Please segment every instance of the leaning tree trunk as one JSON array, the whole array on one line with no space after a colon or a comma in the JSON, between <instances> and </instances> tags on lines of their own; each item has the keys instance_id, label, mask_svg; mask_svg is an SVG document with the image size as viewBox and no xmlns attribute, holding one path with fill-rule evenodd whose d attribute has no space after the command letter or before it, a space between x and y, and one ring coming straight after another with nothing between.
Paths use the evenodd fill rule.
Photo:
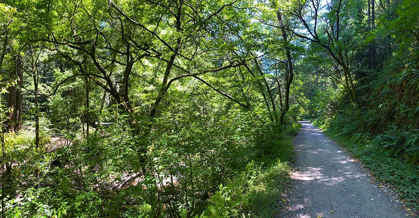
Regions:
<instances>
[{"instance_id":1,"label":"leaning tree trunk","mask_svg":"<svg viewBox=\"0 0 419 218\"><path fill-rule=\"evenodd\" d=\"M270 89L269 85L261 68L257 60L258 59L254 59L255 66L256 66L258 70L260 75L262 78L265 85L266 89L268 93L269 99L270 99L273 111L274 122L276 123L278 122L277 119L278 117L274 100L274 98Z\"/></svg>"}]
</instances>

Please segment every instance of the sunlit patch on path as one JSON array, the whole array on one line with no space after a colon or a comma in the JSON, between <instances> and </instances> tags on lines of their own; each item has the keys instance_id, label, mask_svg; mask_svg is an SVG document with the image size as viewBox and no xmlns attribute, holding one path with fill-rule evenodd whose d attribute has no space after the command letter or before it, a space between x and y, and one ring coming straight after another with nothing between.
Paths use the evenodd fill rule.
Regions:
<instances>
[{"instance_id":1,"label":"sunlit patch on path","mask_svg":"<svg viewBox=\"0 0 419 218\"><path fill-rule=\"evenodd\" d=\"M276 217L383 217L406 217L406 213L400 204L393 201L391 197L381 192L377 186L370 183L369 175L352 159L332 141L324 135L320 129L316 128L307 121L302 121L303 128L301 132L294 140L295 149L297 153L296 168L292 173L291 177L293 184L293 190L288 196L290 201L286 211Z\"/></svg>"}]
</instances>

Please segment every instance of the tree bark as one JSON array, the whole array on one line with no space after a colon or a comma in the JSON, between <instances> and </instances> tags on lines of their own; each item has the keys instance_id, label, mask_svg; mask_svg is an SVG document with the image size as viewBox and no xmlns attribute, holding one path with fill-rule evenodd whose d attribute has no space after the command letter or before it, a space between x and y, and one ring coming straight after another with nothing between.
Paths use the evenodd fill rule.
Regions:
<instances>
[{"instance_id":1,"label":"tree bark","mask_svg":"<svg viewBox=\"0 0 419 218\"><path fill-rule=\"evenodd\" d=\"M162 100L165 93L166 87L168 83L168 79L170 75L171 69L173 65L174 61L176 57L176 53L172 54L172 55L169 61L166 66L165 73L163 79L162 84L160 88L159 92L152 109L150 113L150 117L153 118L154 118L157 112L157 108Z\"/></svg>"},{"instance_id":2,"label":"tree bark","mask_svg":"<svg viewBox=\"0 0 419 218\"><path fill-rule=\"evenodd\" d=\"M2 101L2 97L0 92L0 112L1 110L0 119L0 131L1 131L0 135L0 139L2 147L2 159L4 164L1 165L2 169L2 181L1 200L1 205L2 217L5 217L4 213L5 211L5 201L4 199L6 195L6 176L5 172L6 164L5 158L6 160L5 151L5 143L4 134L6 130L2 117L3 117Z\"/></svg>"},{"instance_id":3,"label":"tree bark","mask_svg":"<svg viewBox=\"0 0 419 218\"><path fill-rule=\"evenodd\" d=\"M9 21L9 23L6 27L4 34L4 39L2 49L0 56L0 71L2 68L2 66L4 59L5 56L7 51L7 47L9 36L9 30L8 26L10 23Z\"/></svg>"},{"instance_id":4,"label":"tree bark","mask_svg":"<svg viewBox=\"0 0 419 218\"><path fill-rule=\"evenodd\" d=\"M368 17L367 21L368 25L368 29L371 30L371 0L367 0L368 2Z\"/></svg>"},{"instance_id":5,"label":"tree bark","mask_svg":"<svg viewBox=\"0 0 419 218\"><path fill-rule=\"evenodd\" d=\"M257 80L256 81L260 89L262 95L264 99L264 101L268 111L270 120L273 124L274 122L274 117L273 119L269 103L266 96L264 91L263 86L260 82L261 81ZM255 75L250 67L245 63L244 64L245 67L252 76L257 79L256 75Z\"/></svg>"},{"instance_id":6,"label":"tree bark","mask_svg":"<svg viewBox=\"0 0 419 218\"><path fill-rule=\"evenodd\" d=\"M369 51L370 55L369 60L369 69L374 69L376 64L375 62L376 56L375 40L373 40L371 44L369 46ZM370 5L371 13L370 31L375 29L375 0L370 0L372 2L368 4Z\"/></svg>"},{"instance_id":7,"label":"tree bark","mask_svg":"<svg viewBox=\"0 0 419 218\"><path fill-rule=\"evenodd\" d=\"M89 92L89 79L86 75L85 81L86 89L86 115L85 113L86 119L86 138L89 139L90 129L89 125L90 123L90 106L89 97L90 99Z\"/></svg>"},{"instance_id":8,"label":"tree bark","mask_svg":"<svg viewBox=\"0 0 419 218\"><path fill-rule=\"evenodd\" d=\"M374 29L375 29L375 0L371 0L371 28Z\"/></svg>"},{"instance_id":9,"label":"tree bark","mask_svg":"<svg viewBox=\"0 0 419 218\"><path fill-rule=\"evenodd\" d=\"M176 41L176 46L166 66L165 72L161 86L159 92L152 109L150 113L150 118L154 118L157 112L157 108L162 100L166 92L168 84L169 77L176 58L181 47L182 43L182 38L178 37ZM176 30L179 34L182 30L181 29L181 14L183 5L183 1L180 1L178 5L176 17Z\"/></svg>"},{"instance_id":10,"label":"tree bark","mask_svg":"<svg viewBox=\"0 0 419 218\"><path fill-rule=\"evenodd\" d=\"M282 112L283 108L283 103L282 96L281 85L279 79L279 71L278 73L279 69L279 62L275 64L275 77L278 89L278 93L280 104L280 109Z\"/></svg>"},{"instance_id":11,"label":"tree bark","mask_svg":"<svg viewBox=\"0 0 419 218\"><path fill-rule=\"evenodd\" d=\"M8 131L11 132L17 132L20 130L22 123L21 124L22 114L22 108L23 110L22 103L23 97L22 93L23 83L23 64L22 59L19 54L15 59L15 72L14 70L15 75L12 74L11 77L16 79L16 81L15 85L9 87L9 96L8 105L11 109L11 111L9 115L9 120Z\"/></svg>"},{"instance_id":12,"label":"tree bark","mask_svg":"<svg viewBox=\"0 0 419 218\"><path fill-rule=\"evenodd\" d=\"M285 89L285 96L284 103L283 107L281 111L280 122L283 126L285 123L285 116L287 112L288 112L290 107L289 104L290 88L293 81L294 75L294 70L293 65L290 48L289 45L288 36L286 30L281 14L279 10L277 10L276 14L279 22L282 35L283 39L285 43L286 56L287 60L286 68Z\"/></svg>"},{"instance_id":13,"label":"tree bark","mask_svg":"<svg viewBox=\"0 0 419 218\"><path fill-rule=\"evenodd\" d=\"M273 96L268 83L267 82L264 74L257 60L258 59L254 59L255 64L259 72L259 73L263 79L265 86L269 96L271 102L274 115L273 114L274 120L274 122L277 123L278 121L278 117L276 108Z\"/></svg>"},{"instance_id":14,"label":"tree bark","mask_svg":"<svg viewBox=\"0 0 419 218\"><path fill-rule=\"evenodd\" d=\"M40 133L39 135L40 130L39 123L39 95L38 80L37 69L36 65L37 57L35 60L33 50L32 48L31 53L31 64L32 76L34 85L35 107L35 147L37 151L39 147L40 137Z\"/></svg>"}]
</instances>

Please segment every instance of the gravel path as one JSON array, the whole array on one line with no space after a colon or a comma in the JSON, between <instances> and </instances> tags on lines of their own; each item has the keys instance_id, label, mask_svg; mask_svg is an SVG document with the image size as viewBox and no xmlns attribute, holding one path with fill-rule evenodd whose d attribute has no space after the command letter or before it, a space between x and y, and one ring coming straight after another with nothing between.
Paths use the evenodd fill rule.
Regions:
<instances>
[{"instance_id":1,"label":"gravel path","mask_svg":"<svg viewBox=\"0 0 419 218\"><path fill-rule=\"evenodd\" d=\"M292 173L291 178L293 182L294 189L289 195L290 200L288 210L277 217L336 217L340 218L351 217L406 217L407 212L402 208L401 204L394 201L374 184L370 183L370 178L367 172L363 169L332 141L324 135L320 129L316 128L307 121L302 121L302 132L296 136L293 142L297 153L296 170Z\"/></svg>"}]
</instances>

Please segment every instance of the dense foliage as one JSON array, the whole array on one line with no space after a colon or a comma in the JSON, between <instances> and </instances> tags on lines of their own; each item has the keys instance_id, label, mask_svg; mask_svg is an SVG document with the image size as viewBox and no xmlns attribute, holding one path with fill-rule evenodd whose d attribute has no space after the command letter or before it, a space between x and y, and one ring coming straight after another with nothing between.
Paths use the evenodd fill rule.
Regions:
<instances>
[{"instance_id":1,"label":"dense foliage","mask_svg":"<svg viewBox=\"0 0 419 218\"><path fill-rule=\"evenodd\" d=\"M349 8L351 15L346 18L352 27L349 31L357 37L346 42L354 44L352 50L348 51L350 57L349 64L356 80L355 87L355 93L358 99L358 104L354 103L344 88L346 80L342 80L340 74L330 73L328 69L336 69L335 63L329 60L319 59L323 51L315 47L311 48L314 53L306 57L307 68L316 67L305 80L306 88L303 93L311 100L307 105L307 116L312 119L316 119L317 125L327 129L327 133L346 147L369 168L378 180L391 184L397 189L402 199L407 200L407 205L419 208L418 198L419 194L419 165L419 94L418 35L419 31L418 20L418 2L408 0L382 2L377 6L376 11L369 14L360 14L361 9L365 7L366 2L351 1L354 5ZM360 23L365 20L369 22Z\"/></svg>"},{"instance_id":2,"label":"dense foliage","mask_svg":"<svg viewBox=\"0 0 419 218\"><path fill-rule=\"evenodd\" d=\"M2 151L2 216L26 217L30 216L77 217L180 217L211 216L216 211L226 211L220 215L263 214L270 216L279 210L274 205L287 182L288 164L293 155L290 138L299 128L295 121L297 114L289 108L294 103L292 59L299 55L298 50L290 46L293 37L287 37L286 22L280 29L257 23L258 18L277 23L275 12L279 10L274 4L249 1L103 1L22 1L1 2L1 94ZM270 208L253 206L263 196ZM290 60L278 69L278 63L284 59ZM226 200L231 193L233 200Z\"/></svg>"},{"instance_id":3,"label":"dense foliage","mask_svg":"<svg viewBox=\"0 0 419 218\"><path fill-rule=\"evenodd\" d=\"M1 216L22 217L240 217L246 216L273 217L280 208L280 193L287 187L289 166L294 156L290 138L298 132L300 117L315 119L336 138L349 140L354 151L382 180L395 184L409 204L418 207L419 119L418 75L419 51L419 8L416 0L392 0L382 1L342 0L322 1L312 0L272 1L234 0L205 1L187 0L122 0L118 1L68 0L4 0L0 5L0 108L2 167Z\"/></svg>"}]
</instances>

